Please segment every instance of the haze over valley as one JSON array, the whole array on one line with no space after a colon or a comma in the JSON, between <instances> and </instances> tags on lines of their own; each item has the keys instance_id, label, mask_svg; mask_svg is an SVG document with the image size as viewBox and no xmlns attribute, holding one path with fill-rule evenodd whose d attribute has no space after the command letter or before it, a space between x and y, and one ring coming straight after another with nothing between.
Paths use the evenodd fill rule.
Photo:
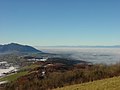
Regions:
<instances>
[{"instance_id":1,"label":"haze over valley","mask_svg":"<svg viewBox=\"0 0 120 90\"><path fill-rule=\"evenodd\" d=\"M111 47L113 46L109 47L110 46L106 47L108 46L104 47L104 46L99 48L97 47L71 47L67 46L69 47L65 46L67 47L62 46L64 47L57 46L59 47L55 46L51 46L53 47L48 46L48 47L46 46L44 47L36 47L39 49L43 51L43 52L52 53L60 54L64 54L64 57L66 54L66 57L75 59L80 60L86 61L94 63L98 63L101 64L99 63L106 64L112 64L119 63L120 61L120 48L116 47Z\"/></svg>"}]
</instances>

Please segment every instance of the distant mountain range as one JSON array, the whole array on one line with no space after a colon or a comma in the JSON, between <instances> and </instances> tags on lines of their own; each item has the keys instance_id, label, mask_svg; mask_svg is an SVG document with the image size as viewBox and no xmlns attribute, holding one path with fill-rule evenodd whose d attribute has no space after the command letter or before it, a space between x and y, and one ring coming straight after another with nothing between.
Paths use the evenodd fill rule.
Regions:
<instances>
[{"instance_id":1,"label":"distant mountain range","mask_svg":"<svg viewBox=\"0 0 120 90\"><path fill-rule=\"evenodd\" d=\"M46 48L44 47L48 48L46 47L57 48L120 48L120 45L115 45L111 46L36 46L37 48L42 47L43 47Z\"/></svg>"},{"instance_id":2,"label":"distant mountain range","mask_svg":"<svg viewBox=\"0 0 120 90\"><path fill-rule=\"evenodd\" d=\"M41 51L40 51L31 46L26 45L22 45L15 43L9 43L11 44L0 45L0 53L38 53L36 52L41 53L43 52Z\"/></svg>"}]
</instances>

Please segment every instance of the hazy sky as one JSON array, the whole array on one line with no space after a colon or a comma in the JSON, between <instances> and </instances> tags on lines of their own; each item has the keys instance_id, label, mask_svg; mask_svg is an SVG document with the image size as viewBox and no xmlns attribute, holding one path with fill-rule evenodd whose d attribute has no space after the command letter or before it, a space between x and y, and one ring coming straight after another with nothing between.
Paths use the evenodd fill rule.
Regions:
<instances>
[{"instance_id":1,"label":"hazy sky","mask_svg":"<svg viewBox=\"0 0 120 90\"><path fill-rule=\"evenodd\" d=\"M15 42L19 43L24 44L39 46L64 45L120 45L120 0L0 0L0 44Z\"/></svg>"}]
</instances>

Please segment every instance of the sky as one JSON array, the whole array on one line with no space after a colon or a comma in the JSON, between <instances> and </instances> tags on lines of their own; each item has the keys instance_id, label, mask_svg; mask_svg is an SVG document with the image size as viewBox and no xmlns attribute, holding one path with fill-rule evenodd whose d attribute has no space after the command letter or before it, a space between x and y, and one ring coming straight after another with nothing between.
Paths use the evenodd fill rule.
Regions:
<instances>
[{"instance_id":1,"label":"sky","mask_svg":"<svg viewBox=\"0 0 120 90\"><path fill-rule=\"evenodd\" d=\"M0 0L0 44L13 43L11 42L30 45L37 46L55 46L60 45L71 46L88 45L92 46L93 45L120 45L120 0Z\"/></svg>"}]
</instances>

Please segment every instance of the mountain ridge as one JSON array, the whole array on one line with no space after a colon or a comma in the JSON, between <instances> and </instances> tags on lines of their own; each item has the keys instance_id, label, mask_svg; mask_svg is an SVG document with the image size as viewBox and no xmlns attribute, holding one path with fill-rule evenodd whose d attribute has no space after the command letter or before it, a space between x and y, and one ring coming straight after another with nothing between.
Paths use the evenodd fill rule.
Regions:
<instances>
[{"instance_id":1,"label":"mountain ridge","mask_svg":"<svg viewBox=\"0 0 120 90\"><path fill-rule=\"evenodd\" d=\"M68 47L73 48L71 47L76 48L120 48L120 45L113 45L109 46L105 45L107 46L103 45L100 45L96 46L98 45L94 46L80 45L82 46L34 46L37 47Z\"/></svg>"},{"instance_id":2,"label":"mountain ridge","mask_svg":"<svg viewBox=\"0 0 120 90\"><path fill-rule=\"evenodd\" d=\"M31 46L18 44L19 43L11 43L9 44L0 45L0 53L12 53L16 52L21 53L35 53L33 52L37 53L37 52L41 53L43 52Z\"/></svg>"}]
</instances>

